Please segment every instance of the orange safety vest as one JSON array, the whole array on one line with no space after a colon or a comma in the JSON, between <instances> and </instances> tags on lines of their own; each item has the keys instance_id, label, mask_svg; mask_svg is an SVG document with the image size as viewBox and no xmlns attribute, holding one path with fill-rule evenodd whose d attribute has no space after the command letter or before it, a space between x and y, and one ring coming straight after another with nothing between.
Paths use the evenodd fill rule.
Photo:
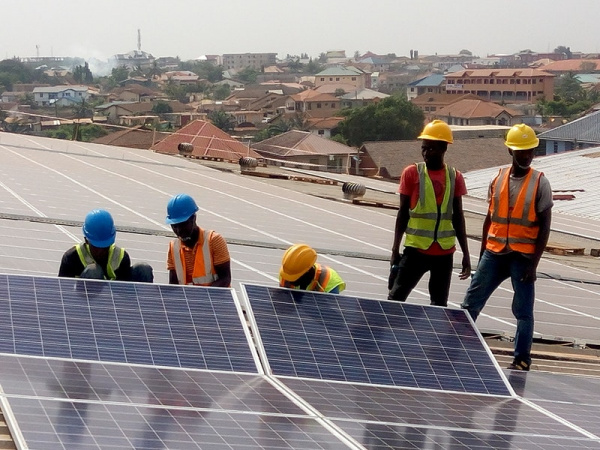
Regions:
<instances>
[{"instance_id":1,"label":"orange safety vest","mask_svg":"<svg viewBox=\"0 0 600 450\"><path fill-rule=\"evenodd\" d=\"M218 279L211 256L210 247L210 241L213 231L209 230L203 230L203 240L201 248L197 242L196 246L195 259L192 275L192 283L189 284L204 286L209 286ZM179 284L186 284L186 270L184 253L180 239L175 239L170 242L171 250L174 260L175 269Z\"/></svg>"},{"instance_id":2,"label":"orange safety vest","mask_svg":"<svg viewBox=\"0 0 600 450\"><path fill-rule=\"evenodd\" d=\"M535 210L535 202L540 178L543 174L535 170L531 169L524 179L514 207L509 213L510 194L509 189L510 167L499 170L499 174L492 183L492 196L489 208L491 223L487 236L486 249L499 254L508 246L511 250L526 254L535 254L535 246L539 232L539 224L537 214Z\"/></svg>"}]
</instances>

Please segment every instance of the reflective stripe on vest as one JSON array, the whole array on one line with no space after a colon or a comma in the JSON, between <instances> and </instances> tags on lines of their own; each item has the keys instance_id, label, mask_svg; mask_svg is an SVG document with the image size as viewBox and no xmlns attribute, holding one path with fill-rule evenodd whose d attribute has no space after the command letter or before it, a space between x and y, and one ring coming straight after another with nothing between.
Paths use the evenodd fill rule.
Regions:
<instances>
[{"instance_id":1,"label":"reflective stripe on vest","mask_svg":"<svg viewBox=\"0 0 600 450\"><path fill-rule=\"evenodd\" d=\"M194 266L192 272L192 283L188 283L195 285L208 286L218 279L213 264L210 249L210 239L212 235L212 230L203 230L203 242L201 248L196 248ZM176 272L179 284L186 284L186 278L187 271L185 265L185 257L181 242L178 238L171 241L171 248Z\"/></svg>"},{"instance_id":2,"label":"reflective stripe on vest","mask_svg":"<svg viewBox=\"0 0 600 450\"><path fill-rule=\"evenodd\" d=\"M509 185L511 167L500 169L499 174L492 183L492 197L490 202L489 211L491 221L486 244L486 248L494 252L499 253L507 246L512 250L527 254L535 254L535 245L539 231L539 225L535 205L537 191L542 173L532 169L528 173L523 181L514 206L509 215L510 191Z\"/></svg>"},{"instance_id":3,"label":"reflective stripe on vest","mask_svg":"<svg viewBox=\"0 0 600 450\"><path fill-rule=\"evenodd\" d=\"M317 263L314 266L315 270L315 274L313 279L306 288L307 291L324 292L329 292L339 286L339 292L343 291L347 285L335 271L326 266L325 267ZM282 287L294 289L299 289L299 287L288 281L280 279L280 286Z\"/></svg>"},{"instance_id":4,"label":"reflective stripe on vest","mask_svg":"<svg viewBox=\"0 0 600 450\"><path fill-rule=\"evenodd\" d=\"M109 280L115 280L116 278L115 270L119 268L125 253L125 249L118 247L114 244L110 246L106 270L107 274ZM89 250L89 245L85 243L76 244L76 250L83 266L86 267L92 264L97 264Z\"/></svg>"},{"instance_id":5,"label":"reflective stripe on vest","mask_svg":"<svg viewBox=\"0 0 600 450\"><path fill-rule=\"evenodd\" d=\"M441 205L437 205L436 197L432 182L429 176L425 163L416 163L419 176L419 197L414 208L409 210L409 219L406 231L405 245L425 250L429 248L433 242L437 241L442 248L446 250L452 248L455 244L455 238L456 234L452 222L454 194L455 190L456 170L445 165L445 187L443 199Z\"/></svg>"}]
</instances>

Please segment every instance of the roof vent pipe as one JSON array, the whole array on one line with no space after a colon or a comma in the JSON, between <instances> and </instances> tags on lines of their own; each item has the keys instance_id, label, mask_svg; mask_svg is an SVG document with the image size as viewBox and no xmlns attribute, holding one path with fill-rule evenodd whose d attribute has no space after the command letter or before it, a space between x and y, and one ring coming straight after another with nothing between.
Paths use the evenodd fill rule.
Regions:
<instances>
[{"instance_id":1,"label":"roof vent pipe","mask_svg":"<svg viewBox=\"0 0 600 450\"><path fill-rule=\"evenodd\" d=\"M344 195L344 199L348 200L352 200L356 198L361 197L366 193L366 189L365 185L357 183L348 182L344 182L342 186L342 191Z\"/></svg>"},{"instance_id":2,"label":"roof vent pipe","mask_svg":"<svg viewBox=\"0 0 600 450\"><path fill-rule=\"evenodd\" d=\"M258 165L258 161L256 158L250 157L241 157L239 160L240 170L243 172L254 172L256 169Z\"/></svg>"}]
</instances>

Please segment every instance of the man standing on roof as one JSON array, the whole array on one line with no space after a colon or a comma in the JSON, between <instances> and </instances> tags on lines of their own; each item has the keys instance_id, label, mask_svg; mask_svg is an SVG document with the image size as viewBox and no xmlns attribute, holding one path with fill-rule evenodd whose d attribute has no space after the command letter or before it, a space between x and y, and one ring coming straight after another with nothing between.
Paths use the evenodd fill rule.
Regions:
<instances>
[{"instance_id":1,"label":"man standing on roof","mask_svg":"<svg viewBox=\"0 0 600 450\"><path fill-rule=\"evenodd\" d=\"M286 250L283 256L279 275L280 283L280 287L310 291L322 292L338 294L344 290L346 286L344 282L335 270L326 266L316 263L317 258L317 254L315 250L306 244L294 244Z\"/></svg>"},{"instance_id":2,"label":"man standing on roof","mask_svg":"<svg viewBox=\"0 0 600 450\"><path fill-rule=\"evenodd\" d=\"M214 231L201 229L196 223L196 213L199 209L193 198L186 194L178 194L171 198L167 206L167 212L166 223L170 225L178 237L170 242L167 259L167 268L169 272L169 284L175 284L194 285L220 287L229 287L231 283L230 257L226 241L220 234Z\"/></svg>"},{"instance_id":3,"label":"man standing on roof","mask_svg":"<svg viewBox=\"0 0 600 450\"><path fill-rule=\"evenodd\" d=\"M151 266L146 263L139 263L132 265L128 253L122 248L115 245L116 229L112 216L108 211L101 209L94 209L86 215L83 227L84 242L76 245L71 248L63 255L58 275L60 277L64 277L126 281L153 282L153 271Z\"/></svg>"},{"instance_id":4,"label":"man standing on roof","mask_svg":"<svg viewBox=\"0 0 600 450\"><path fill-rule=\"evenodd\" d=\"M424 161L404 168L400 183L400 204L395 227L395 232L390 263L392 267L389 283L389 299L394 300L405 301L424 274L430 271L429 290L431 305L447 306L453 266L453 255L457 238L463 254L462 269L459 275L460 280L470 276L471 267L462 202L462 196L468 192L461 172L444 164L444 157L448 144L454 143L450 127L443 121L435 120L425 126L418 139L422 140L421 150ZM404 252L400 254L399 247L404 234L406 234Z\"/></svg>"},{"instance_id":5,"label":"man standing on roof","mask_svg":"<svg viewBox=\"0 0 600 450\"><path fill-rule=\"evenodd\" d=\"M514 345L514 359L509 369L529 371L531 363L531 349L534 327L534 307L536 272L537 267L549 237L553 202L550 184L543 174L530 167L534 156L534 152L539 143L534 131L528 125L520 124L514 126L508 131L505 143L512 158L512 166L501 169L496 177L491 181L488 194L489 208L483 225L482 242L478 267L461 305L475 321L494 290L506 279L510 276L514 292L512 304L512 311L517 321Z\"/></svg>"}]
</instances>

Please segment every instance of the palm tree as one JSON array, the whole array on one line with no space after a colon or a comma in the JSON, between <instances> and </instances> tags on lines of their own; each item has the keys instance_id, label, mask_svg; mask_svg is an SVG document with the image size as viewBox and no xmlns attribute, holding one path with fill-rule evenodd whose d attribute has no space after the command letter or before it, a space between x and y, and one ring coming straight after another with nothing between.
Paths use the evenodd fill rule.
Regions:
<instances>
[{"instance_id":1,"label":"palm tree","mask_svg":"<svg viewBox=\"0 0 600 450\"><path fill-rule=\"evenodd\" d=\"M236 119L232 115L228 114L224 111L220 110L216 110L209 113L208 117L214 125L224 131L229 131L233 130L236 124Z\"/></svg>"}]
</instances>

